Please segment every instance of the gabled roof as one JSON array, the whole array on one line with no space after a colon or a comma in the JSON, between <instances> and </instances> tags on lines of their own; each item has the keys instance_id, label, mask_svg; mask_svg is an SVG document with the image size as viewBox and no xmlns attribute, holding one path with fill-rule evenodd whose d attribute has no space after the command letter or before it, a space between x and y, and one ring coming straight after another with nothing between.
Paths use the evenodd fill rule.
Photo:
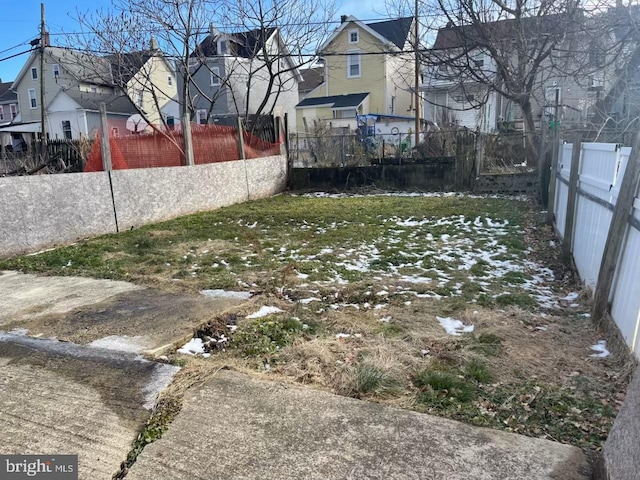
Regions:
<instances>
[{"instance_id":1,"label":"gabled roof","mask_svg":"<svg viewBox=\"0 0 640 480\"><path fill-rule=\"evenodd\" d=\"M324 67L315 67L311 68L300 70L302 81L298 85L298 91L302 93L311 91L316 88L324 82Z\"/></svg>"},{"instance_id":2,"label":"gabled roof","mask_svg":"<svg viewBox=\"0 0 640 480\"><path fill-rule=\"evenodd\" d=\"M114 54L106 57L111 65L112 75L114 83L118 85L126 85L132 77L141 70L144 65L156 54L156 52L149 50L135 52Z\"/></svg>"},{"instance_id":3,"label":"gabled roof","mask_svg":"<svg viewBox=\"0 0 640 480\"><path fill-rule=\"evenodd\" d=\"M481 47L491 42L512 40L517 27L521 29L528 37L533 39L545 35L563 34L569 25L570 18L565 15L556 14L552 15L521 18L522 27L518 27L514 19L509 19L485 23L481 31L476 25L458 26L449 26L439 29L433 47L434 49L465 48ZM489 38L485 38L484 34L488 34Z\"/></svg>"},{"instance_id":4,"label":"gabled roof","mask_svg":"<svg viewBox=\"0 0 640 480\"><path fill-rule=\"evenodd\" d=\"M351 23L353 23L377 39L393 48L402 49L407 41L413 21L413 17L404 17L392 20L365 24L353 16L348 16L341 24L330 36L319 49L318 52L323 52L340 33Z\"/></svg>"},{"instance_id":5,"label":"gabled roof","mask_svg":"<svg viewBox=\"0 0 640 480\"><path fill-rule=\"evenodd\" d=\"M214 57L218 55L217 48L218 44L217 40L222 36L234 44L235 50L231 55L244 58L254 58L265 46L268 40L273 36L277 29L272 27L263 29L256 29L249 31L226 34L222 33L218 35L209 35L196 47L196 51L191 54L192 57L200 56L207 57Z\"/></svg>"},{"instance_id":6,"label":"gabled roof","mask_svg":"<svg viewBox=\"0 0 640 480\"><path fill-rule=\"evenodd\" d=\"M108 113L124 114L129 115L138 113L135 107L129 98L125 95L121 93L115 94L104 94L92 92L85 92L75 89L70 89L63 92L76 102L79 106L85 110L94 111L99 111L99 104L104 101Z\"/></svg>"},{"instance_id":7,"label":"gabled roof","mask_svg":"<svg viewBox=\"0 0 640 480\"><path fill-rule=\"evenodd\" d=\"M15 101L17 101L17 93L10 89L13 83L14 82L0 82L0 103Z\"/></svg>"},{"instance_id":8,"label":"gabled roof","mask_svg":"<svg viewBox=\"0 0 640 480\"><path fill-rule=\"evenodd\" d=\"M397 19L366 24L381 35L389 40L399 48L403 48L409 36L410 30L413 23L413 17L405 17Z\"/></svg>"},{"instance_id":9,"label":"gabled roof","mask_svg":"<svg viewBox=\"0 0 640 480\"><path fill-rule=\"evenodd\" d=\"M354 94L340 95L311 98L306 98L296 105L296 108L300 108L320 106L326 106L335 109L343 108L358 107L370 93L356 93Z\"/></svg>"}]
</instances>

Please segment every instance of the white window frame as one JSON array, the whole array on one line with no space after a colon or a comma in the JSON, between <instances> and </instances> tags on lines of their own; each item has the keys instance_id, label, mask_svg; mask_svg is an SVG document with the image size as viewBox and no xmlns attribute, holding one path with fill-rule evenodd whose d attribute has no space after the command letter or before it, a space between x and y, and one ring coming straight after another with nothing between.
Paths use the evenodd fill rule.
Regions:
<instances>
[{"instance_id":1,"label":"white window frame","mask_svg":"<svg viewBox=\"0 0 640 480\"><path fill-rule=\"evenodd\" d=\"M219 39L217 42L217 51L218 55L227 55L229 52L229 44L228 40L223 38L224 39ZM223 44L224 46L224 52L223 49Z\"/></svg>"},{"instance_id":2,"label":"white window frame","mask_svg":"<svg viewBox=\"0 0 640 480\"><path fill-rule=\"evenodd\" d=\"M52 66L52 70L54 78L59 78L60 74L60 69L59 64L53 64Z\"/></svg>"},{"instance_id":3,"label":"white window frame","mask_svg":"<svg viewBox=\"0 0 640 480\"><path fill-rule=\"evenodd\" d=\"M210 86L221 86L220 71L219 67L211 67L210 70Z\"/></svg>"},{"instance_id":4,"label":"white window frame","mask_svg":"<svg viewBox=\"0 0 640 480\"><path fill-rule=\"evenodd\" d=\"M347 78L360 78L362 75L362 59L360 50L349 50L345 53L347 53ZM358 72L357 76L351 73L351 67L356 64L352 60L357 58Z\"/></svg>"},{"instance_id":5,"label":"white window frame","mask_svg":"<svg viewBox=\"0 0 640 480\"><path fill-rule=\"evenodd\" d=\"M73 135L71 126L71 122L69 120L65 120L61 122L61 127L63 134L63 139L68 140L72 139ZM65 123L67 123L69 128L65 130ZM67 135L67 131L69 135L68 137Z\"/></svg>"},{"instance_id":6,"label":"white window frame","mask_svg":"<svg viewBox=\"0 0 640 480\"><path fill-rule=\"evenodd\" d=\"M30 109L37 109L38 107L37 98L35 89L28 89L28 93L29 99Z\"/></svg>"},{"instance_id":7,"label":"white window frame","mask_svg":"<svg viewBox=\"0 0 640 480\"><path fill-rule=\"evenodd\" d=\"M0 105L0 121L4 121L4 106L2 105Z\"/></svg>"},{"instance_id":8,"label":"white window frame","mask_svg":"<svg viewBox=\"0 0 640 480\"><path fill-rule=\"evenodd\" d=\"M355 28L353 29L349 29L348 32L348 43L351 44L355 44L359 43L359 29ZM355 33L356 37L354 41L351 36Z\"/></svg>"},{"instance_id":9,"label":"white window frame","mask_svg":"<svg viewBox=\"0 0 640 480\"><path fill-rule=\"evenodd\" d=\"M169 86L173 86L173 79L172 75L168 75L167 78L167 82Z\"/></svg>"},{"instance_id":10,"label":"white window frame","mask_svg":"<svg viewBox=\"0 0 640 480\"><path fill-rule=\"evenodd\" d=\"M37 80L38 78L38 71L37 67L32 67L31 70L31 74L32 80Z\"/></svg>"},{"instance_id":11,"label":"white window frame","mask_svg":"<svg viewBox=\"0 0 640 480\"><path fill-rule=\"evenodd\" d=\"M117 127L112 127L111 130L111 136L114 137L118 137L119 135L119 128Z\"/></svg>"},{"instance_id":12,"label":"white window frame","mask_svg":"<svg viewBox=\"0 0 640 480\"><path fill-rule=\"evenodd\" d=\"M199 109L198 108L197 113L198 124L206 124L207 117L207 113L208 113L206 109ZM202 121L203 119L204 121L204 122Z\"/></svg>"},{"instance_id":13,"label":"white window frame","mask_svg":"<svg viewBox=\"0 0 640 480\"><path fill-rule=\"evenodd\" d=\"M10 112L12 120L16 117L18 113L16 104L10 104Z\"/></svg>"}]
</instances>

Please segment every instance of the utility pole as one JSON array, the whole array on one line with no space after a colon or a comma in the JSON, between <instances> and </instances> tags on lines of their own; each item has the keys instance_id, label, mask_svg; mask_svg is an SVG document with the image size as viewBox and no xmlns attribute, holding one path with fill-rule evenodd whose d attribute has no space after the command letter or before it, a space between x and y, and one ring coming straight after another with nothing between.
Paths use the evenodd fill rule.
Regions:
<instances>
[{"instance_id":1,"label":"utility pole","mask_svg":"<svg viewBox=\"0 0 640 480\"><path fill-rule=\"evenodd\" d=\"M41 13L40 36L40 67L39 71L40 79L40 95L39 95L41 119L41 158L43 162L47 161L48 154L46 130L46 121L45 114L46 116L45 99L45 76L44 65L45 47L48 46L48 39L46 38L45 25L45 8L44 3L41 3Z\"/></svg>"},{"instance_id":2,"label":"utility pole","mask_svg":"<svg viewBox=\"0 0 640 480\"><path fill-rule=\"evenodd\" d=\"M414 78L415 100L414 98L415 106L415 146L419 145L420 137L421 124L420 117L420 95L419 91L420 83L420 72L419 49L419 16L418 11L419 1L415 0L414 37L414 51L415 59Z\"/></svg>"}]
</instances>

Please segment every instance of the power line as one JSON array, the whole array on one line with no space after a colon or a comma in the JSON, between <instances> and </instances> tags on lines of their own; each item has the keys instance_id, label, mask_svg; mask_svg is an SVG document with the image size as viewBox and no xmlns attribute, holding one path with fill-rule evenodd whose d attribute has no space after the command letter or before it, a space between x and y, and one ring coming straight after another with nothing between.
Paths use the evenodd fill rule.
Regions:
<instances>
[{"instance_id":1,"label":"power line","mask_svg":"<svg viewBox=\"0 0 640 480\"><path fill-rule=\"evenodd\" d=\"M30 49L13 55L2 58L0 58L0 62L8 60L24 54L29 53L35 50L36 49Z\"/></svg>"}]
</instances>

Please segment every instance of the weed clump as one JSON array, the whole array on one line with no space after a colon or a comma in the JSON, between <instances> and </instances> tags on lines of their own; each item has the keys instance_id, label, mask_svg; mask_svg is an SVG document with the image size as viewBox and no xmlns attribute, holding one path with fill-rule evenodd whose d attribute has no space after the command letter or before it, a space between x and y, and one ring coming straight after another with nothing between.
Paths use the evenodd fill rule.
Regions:
<instances>
[{"instance_id":1,"label":"weed clump","mask_svg":"<svg viewBox=\"0 0 640 480\"><path fill-rule=\"evenodd\" d=\"M382 396L394 394L400 389L401 383L396 372L380 367L369 361L363 360L352 367L350 373L353 379L353 383L356 396L371 394L381 395Z\"/></svg>"},{"instance_id":2,"label":"weed clump","mask_svg":"<svg viewBox=\"0 0 640 480\"><path fill-rule=\"evenodd\" d=\"M473 351L488 356L498 356L501 352L503 347L501 338L493 333L483 332L478 336L473 338L472 342L469 348Z\"/></svg>"},{"instance_id":3,"label":"weed clump","mask_svg":"<svg viewBox=\"0 0 640 480\"><path fill-rule=\"evenodd\" d=\"M230 347L238 350L242 354L246 356L257 356L270 354L276 352L281 348L291 344L296 337L304 330L302 323L296 319L276 316L266 316L268 317L258 318L253 320L249 323L241 323L232 338Z\"/></svg>"}]
</instances>

